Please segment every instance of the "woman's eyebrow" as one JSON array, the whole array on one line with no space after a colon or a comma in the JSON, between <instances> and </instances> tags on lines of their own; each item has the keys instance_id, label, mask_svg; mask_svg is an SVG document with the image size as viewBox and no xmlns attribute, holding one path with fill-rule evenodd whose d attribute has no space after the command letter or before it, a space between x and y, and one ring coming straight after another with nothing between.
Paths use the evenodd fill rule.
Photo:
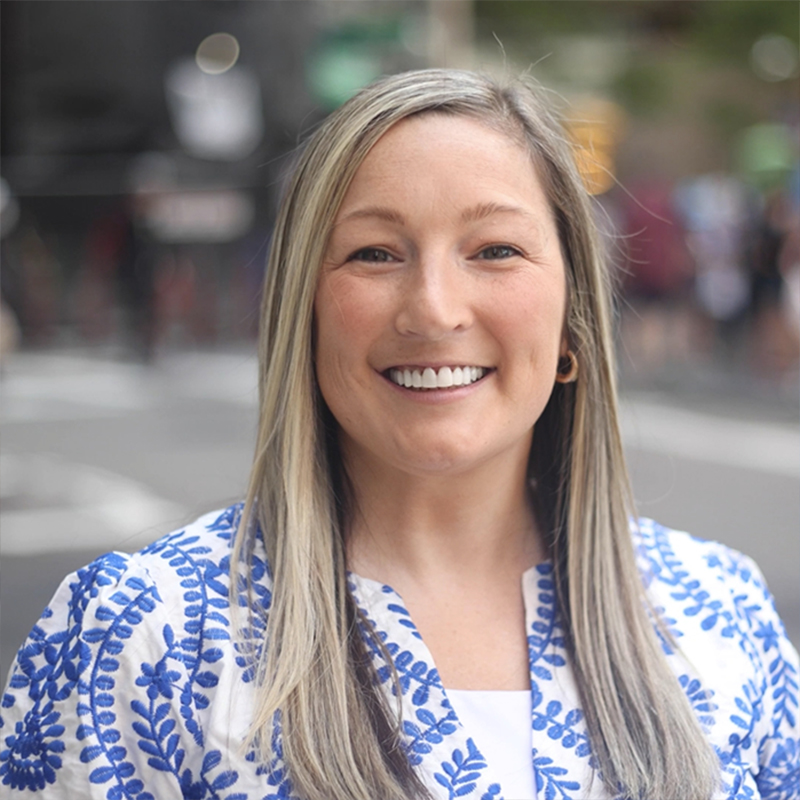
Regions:
<instances>
[{"instance_id":1,"label":"woman's eyebrow","mask_svg":"<svg viewBox=\"0 0 800 800\"><path fill-rule=\"evenodd\" d=\"M465 223L478 221L495 214L507 214L509 213L524 216L528 218L536 218L531 212L522 207L513 205L508 205L492 202L481 203L471 208L466 209L461 216L461 220Z\"/></svg>"},{"instance_id":2,"label":"woman's eyebrow","mask_svg":"<svg viewBox=\"0 0 800 800\"><path fill-rule=\"evenodd\" d=\"M336 224L340 224L353 219L359 219L373 217L392 223L400 225L405 225L405 218L398 212L391 208L383 206L369 206L362 208L356 209L344 215Z\"/></svg>"}]
</instances>

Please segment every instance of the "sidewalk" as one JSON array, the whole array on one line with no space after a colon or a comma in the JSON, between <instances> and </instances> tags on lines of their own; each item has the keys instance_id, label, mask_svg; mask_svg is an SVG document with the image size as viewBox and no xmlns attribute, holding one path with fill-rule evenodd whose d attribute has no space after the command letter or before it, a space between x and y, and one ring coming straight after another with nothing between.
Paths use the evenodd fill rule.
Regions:
<instances>
[{"instance_id":1,"label":"sidewalk","mask_svg":"<svg viewBox=\"0 0 800 800\"><path fill-rule=\"evenodd\" d=\"M758 419L795 425L800 424L800 373L789 373L780 378L757 375L742 367L714 362L691 364L675 364L649 371L637 368L620 358L620 386L622 396L659 396L670 404L694 409L710 414L736 418Z\"/></svg>"}]
</instances>

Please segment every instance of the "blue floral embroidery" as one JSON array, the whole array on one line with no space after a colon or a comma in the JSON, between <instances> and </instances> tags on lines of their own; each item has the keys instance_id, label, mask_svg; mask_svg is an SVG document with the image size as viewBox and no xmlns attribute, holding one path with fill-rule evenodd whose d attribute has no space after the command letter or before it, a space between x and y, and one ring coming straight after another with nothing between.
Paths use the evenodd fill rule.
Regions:
<instances>
[{"instance_id":1,"label":"blue floral embroidery","mask_svg":"<svg viewBox=\"0 0 800 800\"><path fill-rule=\"evenodd\" d=\"M170 627L165 628L164 636L167 649L163 661L170 659L180 662L188 673L179 693L181 714L189 731L198 745L203 746L203 732L196 718L196 711L208 708L210 700L206 691L215 688L218 678L214 671L208 667L221 659L223 654L217 643L230 639L229 627L230 621L224 612L229 608L227 571L227 555L222 564L206 557L212 550L211 546L200 544L200 536L182 531L156 542L143 552L155 555L169 562L179 578L183 594L184 637L176 641ZM232 522L230 510L215 521L208 529L219 532L221 524Z\"/></svg>"},{"instance_id":2,"label":"blue floral embroidery","mask_svg":"<svg viewBox=\"0 0 800 800\"><path fill-rule=\"evenodd\" d=\"M107 796L112 800L123 796L135 797L139 800L151 800L150 793L132 790L129 783L135 771L134 765L126 759L128 752L119 742L123 737L117 724L116 697L112 692L116 686L114 675L120 668L119 655L123 652L125 643L133 634L133 627L142 623L145 614L151 613L160 599L154 587L147 587L139 578L131 577L124 581L124 586L131 594L119 588L110 598L109 603L115 605L101 605L95 612L95 619L111 624L86 631L83 639L100 644L94 657L92 671L87 681L79 681L78 690L83 699L77 704L76 712L83 721L76 738L91 740L81 751L80 758L83 763L91 763L103 755L103 764L93 768L89 775L90 783L103 784L113 780L114 785ZM140 788L137 782L132 788Z\"/></svg>"},{"instance_id":3,"label":"blue floral embroidery","mask_svg":"<svg viewBox=\"0 0 800 800\"><path fill-rule=\"evenodd\" d=\"M680 676L678 680L686 695L703 729L707 732L716 722L712 713L720 708L712 701L714 694L713 690L704 689L700 681L685 674Z\"/></svg>"},{"instance_id":4,"label":"blue floral embroidery","mask_svg":"<svg viewBox=\"0 0 800 800\"><path fill-rule=\"evenodd\" d=\"M655 549L659 557L655 559L650 556L653 570L660 581L676 587L670 596L677 601L691 601L681 610L684 616L691 617L702 615L701 628L705 631L711 631L721 620L725 623L720 632L721 637L733 638L737 630L732 612L724 607L723 602L717 598L712 599L709 591L702 587L700 580L692 576L675 554L666 529L657 526L654 531Z\"/></svg>"},{"instance_id":5,"label":"blue floral embroidery","mask_svg":"<svg viewBox=\"0 0 800 800\"><path fill-rule=\"evenodd\" d=\"M575 748L575 754L580 757L589 756L591 752L588 736L582 732L578 732L574 729L583 718L582 712L578 709L570 709L559 722L559 718L565 710L558 700L551 700L543 712L538 709L544 699L537 687L534 691L533 704L533 731L545 731L550 739L561 742L562 746L566 748Z\"/></svg>"},{"instance_id":6,"label":"blue floral embroidery","mask_svg":"<svg viewBox=\"0 0 800 800\"><path fill-rule=\"evenodd\" d=\"M564 800L573 800L573 795L567 793L581 789L579 783L564 777L569 772L565 768L554 764L551 758L538 755L538 751L533 749L533 764L536 776L536 783L537 791L544 800L556 800L560 798Z\"/></svg>"},{"instance_id":7,"label":"blue floral embroidery","mask_svg":"<svg viewBox=\"0 0 800 800\"><path fill-rule=\"evenodd\" d=\"M466 741L468 753L464 754L460 749L455 749L452 753L451 760L440 763L442 772L435 772L434 776L437 782L448 790L448 799L467 796L472 793L482 770L486 768L485 760L471 738Z\"/></svg>"},{"instance_id":8,"label":"blue floral embroidery","mask_svg":"<svg viewBox=\"0 0 800 800\"><path fill-rule=\"evenodd\" d=\"M800 796L800 744L796 739L786 738L776 748L766 767L761 772L758 779L759 787L764 797L773 796L783 798L794 798Z\"/></svg>"},{"instance_id":9,"label":"blue floral embroidery","mask_svg":"<svg viewBox=\"0 0 800 800\"><path fill-rule=\"evenodd\" d=\"M6 749L0 752L0 774L3 778L3 783L17 789L28 789L32 791L44 789L47 783L53 784L56 779L55 771L62 766L62 760L59 754L65 751L65 743L59 738L64 732L64 726L57 724L60 717L60 713L53 711L53 702L47 702L38 714L29 712L23 721L17 721L13 734L5 738Z\"/></svg>"},{"instance_id":10,"label":"blue floral embroidery","mask_svg":"<svg viewBox=\"0 0 800 800\"><path fill-rule=\"evenodd\" d=\"M543 661L554 667L563 667L566 663L566 647L563 629L556 610L555 584L552 577L553 567L548 561L537 566L536 571L540 577L537 581L538 596L537 619L532 625L532 631L528 636L529 659L533 673L538 677L548 680L552 677L550 670L538 662ZM549 649L562 651L549 653Z\"/></svg>"},{"instance_id":11,"label":"blue floral embroidery","mask_svg":"<svg viewBox=\"0 0 800 800\"><path fill-rule=\"evenodd\" d=\"M588 736L582 725L583 715L579 708L566 708L560 700L550 699L543 708L546 697L551 694L550 688L546 688L553 679L553 668L560 669L566 666L566 645L563 628L557 608L552 564L545 563L537 566L537 599L539 603L535 620L528 638L531 679L532 705L532 726L535 738L537 732L547 733L548 738L574 753L580 759L587 759L590 767L595 767ZM557 788L556 777L560 774L542 760L538 763L543 767L548 766L547 779L554 792ZM538 772L537 762L534 758L534 769ZM571 782L567 781L563 786L565 790Z\"/></svg>"},{"instance_id":12,"label":"blue floral embroidery","mask_svg":"<svg viewBox=\"0 0 800 800\"><path fill-rule=\"evenodd\" d=\"M404 718L402 727L407 739L406 745L410 762L414 765L422 763L423 757L433 751L433 746L441 744L446 737L455 733L458 728L456 715L446 698L442 699L441 705L432 710L430 700L431 690L435 689L439 695L443 691L436 667L430 667L424 660L416 658L411 651L401 649L397 643L389 641L386 632L377 630L377 624L364 612L364 616L372 631L361 628L370 653L375 662L378 679L382 684L389 684L393 673L374 637L379 636L392 660L397 678L397 685L391 683L391 692L395 695L398 685L402 695L409 695L411 704L414 708L414 721ZM388 603L387 610L398 617L414 638L421 639L405 608L398 603ZM392 593L388 587L384 587L384 594ZM351 592L356 586L351 583ZM418 708L428 704L429 708Z\"/></svg>"},{"instance_id":13,"label":"blue floral embroidery","mask_svg":"<svg viewBox=\"0 0 800 800\"><path fill-rule=\"evenodd\" d=\"M12 674L3 703L4 708L11 708L22 698L17 692L26 690L30 707L14 727L14 733L5 737L6 748L0 752L0 773L4 784L19 789L41 789L56 782L56 770L61 768L66 745L61 738L66 731L55 704L69 698L79 685L84 693L87 685L81 679L91 663L91 651L87 641L91 641L91 629L81 640L80 635L85 611L91 599L97 596L101 587L111 585L119 578L127 564L126 559L116 554L109 554L79 571L70 586L66 628L49 635L39 625L35 626L28 640L18 653L16 669ZM41 622L53 616L48 608ZM100 714L111 715L110 710Z\"/></svg>"},{"instance_id":14,"label":"blue floral embroidery","mask_svg":"<svg viewBox=\"0 0 800 800\"><path fill-rule=\"evenodd\" d=\"M398 603L392 603L387 606L388 611L394 612L397 616L397 620L398 624L409 629L414 638L422 639L414 624L407 609Z\"/></svg>"},{"instance_id":15,"label":"blue floral embroidery","mask_svg":"<svg viewBox=\"0 0 800 800\"><path fill-rule=\"evenodd\" d=\"M240 616L245 629L234 639L229 594L230 549L242 512L239 504L171 534L132 557L112 553L71 576L21 649L0 707L0 778L10 792L45 792L61 799L88 795L105 800L155 800L165 796L218 800L295 800L283 756L279 714L272 725L272 760L260 764L254 749L245 754L218 744L232 735L211 711L239 692L245 700L235 713L247 715L271 600L271 577L260 540L252 551L251 583L235 587L238 605L255 613ZM643 520L636 535L636 550L647 571L646 584L662 621L694 666L702 667L703 652L693 652L697 642L726 646L739 659L732 675L688 675L682 666L675 674L699 720L718 751L725 798L787 800L800 796L800 736L798 732L798 664L757 569L747 558L716 544L698 542ZM390 588L377 586L360 606L367 620L362 629L382 687L392 693L392 660L403 707L403 732L409 759L427 779L436 797L502 800L502 785L451 708L434 663L401 600ZM532 699L532 764L540 800L575 800L584 796L595 769L582 711L564 688L570 681L569 662L550 564L541 564L527 580L525 602L532 619L528 635ZM664 636L661 644L671 663L681 657Z\"/></svg>"},{"instance_id":16,"label":"blue floral embroidery","mask_svg":"<svg viewBox=\"0 0 800 800\"><path fill-rule=\"evenodd\" d=\"M212 666L224 657L218 643L230 640L229 619L223 612L229 608L228 591L228 555L219 563L207 557L213 550L209 545L199 544L200 537L182 531L155 544L146 550L166 560L177 572L183 591L184 637L178 640L169 624L164 627L163 635L166 651L157 665L142 664L142 676L136 680L137 685L148 687L149 707L135 700L131 707L147 722L136 730L143 738L138 741L139 748L149 755L147 764L155 769L174 773L187 797L219 798L221 792L236 784L239 776L235 770L228 770L209 777L223 759L217 749L206 752L196 781L190 768L181 770L185 753L178 745L180 741L173 718L162 721L170 706L155 708L157 697L173 700L173 688L177 691L181 718L197 745L204 746L204 734L196 713L209 707L211 699L208 693L217 686L219 679ZM207 527L229 543L238 517L237 510L230 509ZM170 660L187 672L185 678L180 670L168 668ZM229 800L236 798L235 794L227 796Z\"/></svg>"},{"instance_id":17,"label":"blue floral embroidery","mask_svg":"<svg viewBox=\"0 0 800 800\"><path fill-rule=\"evenodd\" d=\"M778 656L769 663L770 684L773 688L772 695L775 702L775 718L778 725L785 719L791 728L797 728L798 692L798 671L792 663Z\"/></svg>"},{"instance_id":18,"label":"blue floral embroidery","mask_svg":"<svg viewBox=\"0 0 800 800\"><path fill-rule=\"evenodd\" d=\"M265 796L262 800L290 800L292 793L292 786L283 759L283 750L281 732L281 723L280 712L276 712L273 722L273 731L271 741L271 745L273 756L269 764L262 764L256 767L256 775L267 775L267 782L271 790L269 794ZM255 764L256 760L256 750L251 750L246 757L246 761Z\"/></svg>"},{"instance_id":19,"label":"blue floral embroidery","mask_svg":"<svg viewBox=\"0 0 800 800\"><path fill-rule=\"evenodd\" d=\"M718 590L715 598L698 582L676 554L674 547L681 537L649 522L643 531L653 572L658 581L677 588L670 596L683 604L683 616L699 618L702 631L718 630L721 637L735 640L752 665L752 670L740 687L727 714L727 737L724 744L714 744L723 770L723 786L728 798L789 798L781 786L784 782L792 783L792 775L800 772L800 754L795 752L797 745L797 678L796 655L787 659L785 635L763 582L749 559L727 548L695 540L709 571L731 588L728 596ZM710 706L702 699L700 686L684 675L680 680L705 730L721 724L713 713L719 710L716 704ZM775 781L769 765L779 752L780 778ZM754 785L750 771L755 757L760 757L761 767ZM715 587L714 581L707 579L704 587ZM720 619L726 623L718 628Z\"/></svg>"},{"instance_id":20,"label":"blue floral embroidery","mask_svg":"<svg viewBox=\"0 0 800 800\"><path fill-rule=\"evenodd\" d=\"M417 709L415 713L416 720L420 723L422 727L408 720L403 720L403 731L408 738L409 760L414 766L422 763L424 755L432 751L432 746L443 742L445 737L454 733L457 729L457 719L455 713L450 709L445 716L439 718L427 709Z\"/></svg>"}]
</instances>

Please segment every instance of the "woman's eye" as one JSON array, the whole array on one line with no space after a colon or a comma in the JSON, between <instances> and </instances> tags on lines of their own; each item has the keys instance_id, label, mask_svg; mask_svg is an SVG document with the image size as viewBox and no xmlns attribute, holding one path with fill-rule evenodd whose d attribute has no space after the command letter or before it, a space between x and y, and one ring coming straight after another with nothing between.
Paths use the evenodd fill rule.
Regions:
<instances>
[{"instance_id":1,"label":"woman's eye","mask_svg":"<svg viewBox=\"0 0 800 800\"><path fill-rule=\"evenodd\" d=\"M479 257L492 260L509 258L520 255L520 253L516 248L506 245L492 245L480 251Z\"/></svg>"},{"instance_id":2,"label":"woman's eye","mask_svg":"<svg viewBox=\"0 0 800 800\"><path fill-rule=\"evenodd\" d=\"M374 247L367 247L354 252L349 258L350 261L360 261L374 263L385 263L395 260L393 256L386 251L382 249Z\"/></svg>"}]
</instances>

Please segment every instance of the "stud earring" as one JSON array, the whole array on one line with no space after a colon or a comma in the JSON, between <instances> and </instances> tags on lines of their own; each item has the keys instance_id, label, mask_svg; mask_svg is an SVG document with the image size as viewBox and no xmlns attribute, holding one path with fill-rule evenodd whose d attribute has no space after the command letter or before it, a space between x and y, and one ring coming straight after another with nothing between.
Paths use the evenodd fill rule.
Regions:
<instances>
[{"instance_id":1,"label":"stud earring","mask_svg":"<svg viewBox=\"0 0 800 800\"><path fill-rule=\"evenodd\" d=\"M573 382L577 380L579 368L577 359L573 351L567 350L567 354L559 359L559 364L555 380L560 383L565 384ZM569 362L567 365L565 361Z\"/></svg>"}]
</instances>

